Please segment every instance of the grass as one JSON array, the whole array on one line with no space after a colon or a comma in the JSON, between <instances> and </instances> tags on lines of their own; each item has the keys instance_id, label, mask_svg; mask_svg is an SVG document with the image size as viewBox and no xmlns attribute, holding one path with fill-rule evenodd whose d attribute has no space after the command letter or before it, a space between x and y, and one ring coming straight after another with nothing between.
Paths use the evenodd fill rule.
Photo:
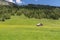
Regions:
<instances>
[{"instance_id":1,"label":"grass","mask_svg":"<svg viewBox=\"0 0 60 40\"><path fill-rule=\"evenodd\" d=\"M29 19L25 17L23 16L25 15L20 15L22 16L12 16L10 20L6 20L5 22L0 22L0 40L60 40L60 20L56 20L48 19L35 19L33 18ZM37 23L40 23L38 22L43 23L43 26L39 27L36 26Z\"/></svg>"}]
</instances>

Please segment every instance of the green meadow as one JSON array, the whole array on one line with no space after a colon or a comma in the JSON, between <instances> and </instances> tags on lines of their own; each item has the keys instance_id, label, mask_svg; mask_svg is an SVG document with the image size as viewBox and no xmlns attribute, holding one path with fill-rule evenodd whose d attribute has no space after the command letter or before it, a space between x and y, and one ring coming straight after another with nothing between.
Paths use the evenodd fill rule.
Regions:
<instances>
[{"instance_id":1,"label":"green meadow","mask_svg":"<svg viewBox=\"0 0 60 40\"><path fill-rule=\"evenodd\" d=\"M5 20L4 22L0 21L0 40L60 40L60 18L59 20L47 19L38 19L32 18L28 18L23 15L19 16L11 16L11 19ZM36 24L39 23L43 23L43 26L37 27Z\"/></svg>"}]
</instances>

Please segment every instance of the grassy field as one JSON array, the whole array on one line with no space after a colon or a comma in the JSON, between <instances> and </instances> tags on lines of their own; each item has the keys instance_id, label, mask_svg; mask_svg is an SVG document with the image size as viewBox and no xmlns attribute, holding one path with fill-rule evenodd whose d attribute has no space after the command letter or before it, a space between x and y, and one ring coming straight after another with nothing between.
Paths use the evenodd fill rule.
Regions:
<instances>
[{"instance_id":1,"label":"grassy field","mask_svg":"<svg viewBox=\"0 0 60 40\"><path fill-rule=\"evenodd\" d=\"M0 22L0 40L60 40L60 18L59 20L45 19L38 19L30 18L32 19L27 18L23 15L19 16L12 16L11 19L7 20L4 22ZM37 23L43 23L43 26L39 27L36 26Z\"/></svg>"}]
</instances>

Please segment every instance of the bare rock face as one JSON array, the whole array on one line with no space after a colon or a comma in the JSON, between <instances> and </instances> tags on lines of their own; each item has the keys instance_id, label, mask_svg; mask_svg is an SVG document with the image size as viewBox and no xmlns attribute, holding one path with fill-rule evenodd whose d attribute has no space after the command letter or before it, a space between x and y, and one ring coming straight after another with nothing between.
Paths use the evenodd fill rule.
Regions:
<instances>
[{"instance_id":1,"label":"bare rock face","mask_svg":"<svg viewBox=\"0 0 60 40\"><path fill-rule=\"evenodd\" d=\"M9 5L9 3L5 1L1 0L0 1L0 5Z\"/></svg>"},{"instance_id":2,"label":"bare rock face","mask_svg":"<svg viewBox=\"0 0 60 40\"><path fill-rule=\"evenodd\" d=\"M43 24L41 23L39 23L35 26L43 26Z\"/></svg>"},{"instance_id":3,"label":"bare rock face","mask_svg":"<svg viewBox=\"0 0 60 40\"><path fill-rule=\"evenodd\" d=\"M11 2L9 2L5 0L0 0L0 5L9 5L9 6L14 4Z\"/></svg>"}]
</instances>

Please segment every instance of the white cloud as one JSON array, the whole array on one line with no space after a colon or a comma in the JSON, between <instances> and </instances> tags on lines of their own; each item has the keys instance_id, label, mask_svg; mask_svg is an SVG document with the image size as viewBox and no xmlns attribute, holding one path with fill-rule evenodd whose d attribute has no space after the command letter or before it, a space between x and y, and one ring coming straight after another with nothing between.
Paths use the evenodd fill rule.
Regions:
<instances>
[{"instance_id":1,"label":"white cloud","mask_svg":"<svg viewBox=\"0 0 60 40\"><path fill-rule=\"evenodd\" d=\"M13 2L13 0L7 0L5 1L12 2Z\"/></svg>"},{"instance_id":2,"label":"white cloud","mask_svg":"<svg viewBox=\"0 0 60 40\"><path fill-rule=\"evenodd\" d=\"M22 1L20 0L16 0L16 3L22 3Z\"/></svg>"},{"instance_id":3,"label":"white cloud","mask_svg":"<svg viewBox=\"0 0 60 40\"><path fill-rule=\"evenodd\" d=\"M22 1L20 0L14 0L16 1L10 0L6 0L6 1L14 3L16 2L17 3L22 3Z\"/></svg>"}]
</instances>

